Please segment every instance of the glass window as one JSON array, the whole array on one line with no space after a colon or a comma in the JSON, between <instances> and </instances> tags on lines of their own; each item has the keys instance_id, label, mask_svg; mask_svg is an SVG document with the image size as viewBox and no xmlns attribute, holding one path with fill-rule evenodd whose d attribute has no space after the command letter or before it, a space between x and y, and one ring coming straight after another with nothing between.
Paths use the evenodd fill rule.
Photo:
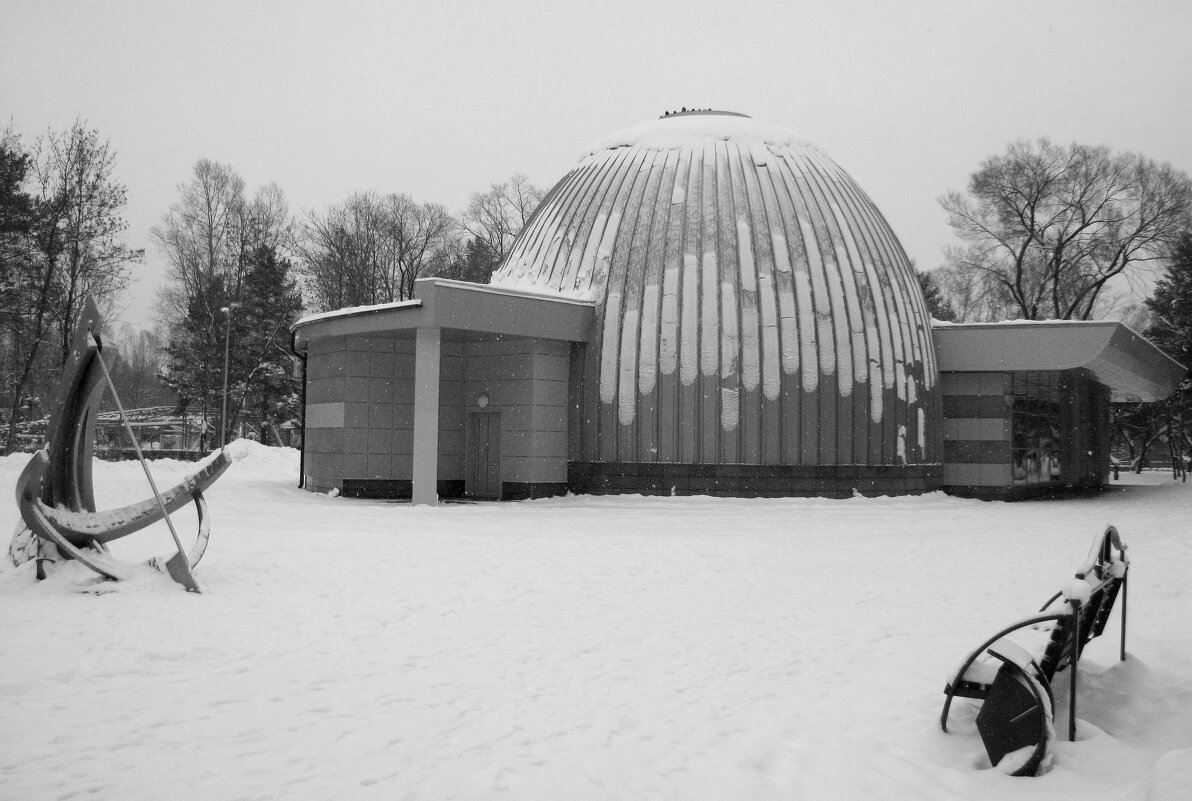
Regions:
<instances>
[{"instance_id":1,"label":"glass window","mask_svg":"<svg viewBox=\"0 0 1192 801\"><path fill-rule=\"evenodd\" d=\"M1060 462L1061 443L1061 399L1062 391L1060 374L1053 372L1013 373L1011 386L1012 473L1013 485L1041 484L1061 480L1062 466Z\"/></svg>"}]
</instances>

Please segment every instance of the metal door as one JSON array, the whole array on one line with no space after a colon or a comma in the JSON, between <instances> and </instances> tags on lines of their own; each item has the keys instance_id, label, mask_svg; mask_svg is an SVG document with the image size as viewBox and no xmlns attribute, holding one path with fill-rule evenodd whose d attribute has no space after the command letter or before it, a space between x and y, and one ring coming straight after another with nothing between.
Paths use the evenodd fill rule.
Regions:
<instances>
[{"instance_id":1,"label":"metal door","mask_svg":"<svg viewBox=\"0 0 1192 801\"><path fill-rule=\"evenodd\" d=\"M501 490L500 449L501 415L499 411L476 411L468 413L468 427L465 445L465 494L476 498L499 499Z\"/></svg>"}]
</instances>

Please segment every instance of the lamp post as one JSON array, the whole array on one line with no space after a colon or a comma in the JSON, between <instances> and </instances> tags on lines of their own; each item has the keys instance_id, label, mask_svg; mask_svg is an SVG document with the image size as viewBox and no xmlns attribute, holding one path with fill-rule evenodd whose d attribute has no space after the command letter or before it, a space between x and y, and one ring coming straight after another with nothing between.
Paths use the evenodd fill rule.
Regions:
<instances>
[{"instance_id":1,"label":"lamp post","mask_svg":"<svg viewBox=\"0 0 1192 801\"><path fill-rule=\"evenodd\" d=\"M221 451L227 443L227 412L228 390L229 357L230 343L230 317L231 311L230 307L226 306L219 309L226 316L225 337L225 345L222 400L221 429Z\"/></svg>"}]
</instances>

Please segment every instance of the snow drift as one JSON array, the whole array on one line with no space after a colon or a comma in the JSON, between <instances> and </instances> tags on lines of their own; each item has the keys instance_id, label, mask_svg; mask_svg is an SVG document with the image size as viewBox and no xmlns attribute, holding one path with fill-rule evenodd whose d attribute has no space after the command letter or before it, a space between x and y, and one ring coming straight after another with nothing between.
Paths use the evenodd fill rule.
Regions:
<instances>
[{"instance_id":1,"label":"snow drift","mask_svg":"<svg viewBox=\"0 0 1192 801\"><path fill-rule=\"evenodd\" d=\"M1098 498L1050 503L982 503L936 495L839 501L579 496L508 504L450 504L434 508L312 495L296 488L297 453L243 442L243 456L210 491L213 542L197 574L205 594L191 595L148 567L124 583L101 582L79 565L66 564L39 584L30 565L0 571L0 798L96 798L727 799L1085 799L1181 799L1192 774L1192 598L1186 589L1192 490L1159 474L1131 477ZM1055 765L1039 779L1013 779L989 767L966 706L958 701L948 736L936 726L946 674L980 639L1055 592L1108 521L1117 525L1131 546L1129 661L1117 663L1113 636L1092 642L1082 661L1079 741L1057 741ZM101 508L144 497L144 479L134 463L95 466ZM169 550L165 527L116 543L123 559ZM181 478L193 465L166 461L151 464L161 484ZM27 456L0 460L0 478L9 495ZM1065 732L1066 688L1060 686L1056 724ZM18 522L11 501L0 512L5 532Z\"/></svg>"}]
</instances>

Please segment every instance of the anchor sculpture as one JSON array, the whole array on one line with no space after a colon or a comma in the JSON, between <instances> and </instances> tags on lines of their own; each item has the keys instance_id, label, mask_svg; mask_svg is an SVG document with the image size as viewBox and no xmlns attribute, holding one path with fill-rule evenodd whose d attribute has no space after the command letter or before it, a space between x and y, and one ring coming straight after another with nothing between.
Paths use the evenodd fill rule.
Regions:
<instances>
[{"instance_id":1,"label":"anchor sculpture","mask_svg":"<svg viewBox=\"0 0 1192 801\"><path fill-rule=\"evenodd\" d=\"M15 564L36 558L38 579L46 578L46 565L60 558L76 560L108 579L127 578L131 566L112 557L107 544L164 519L178 551L170 556L152 559L149 564L163 570L189 591L200 592L192 571L205 552L211 531L203 493L231 464L222 450L211 462L168 491L159 492L135 436L103 358L103 347L99 332L103 321L92 298L88 298L73 337L70 355L61 377L56 401L52 409L46 446L35 454L17 481L16 497L27 531L17 531L10 554ZM98 405L105 386L110 388L113 399L154 495L148 500L116 509L96 511L92 477L94 432ZM169 515L193 500L199 521L197 539L187 553ZM30 540L23 548L17 541L23 535Z\"/></svg>"}]
</instances>

